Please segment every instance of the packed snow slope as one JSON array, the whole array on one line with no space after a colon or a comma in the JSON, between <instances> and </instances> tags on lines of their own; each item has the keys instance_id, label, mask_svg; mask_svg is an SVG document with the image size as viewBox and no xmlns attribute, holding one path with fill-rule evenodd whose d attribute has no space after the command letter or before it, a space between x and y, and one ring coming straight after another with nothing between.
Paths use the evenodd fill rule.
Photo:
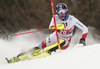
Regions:
<instances>
[{"instance_id":1,"label":"packed snow slope","mask_svg":"<svg viewBox=\"0 0 100 69\"><path fill-rule=\"evenodd\" d=\"M92 45L83 47L76 47L72 49L68 50L62 51L59 53L53 54L50 56L36 59L28 60L15 63L3 65L0 65L0 69L100 69L100 44L96 44Z\"/></svg>"},{"instance_id":2,"label":"packed snow slope","mask_svg":"<svg viewBox=\"0 0 100 69\"><path fill-rule=\"evenodd\" d=\"M58 51L54 53L52 53L52 55L48 57L45 57L37 59L28 60L15 63L9 64L6 63L5 58L6 57L10 59L10 58L14 57L20 53L26 51L27 51L32 48L40 44L42 40L44 40L46 37L50 35L51 34L47 34L43 32L39 32L30 34L22 35L14 37L13 37L6 39L1 38L2 37L4 37L0 35L0 68L1 69L30 69L34 68L35 69L62 69L60 68L67 69L100 69L100 40L99 34L98 36L95 32L96 30L93 28L89 28L89 31L86 41L87 46L83 47L80 46L82 45L78 45L80 39L82 34L83 33L78 30L76 31L71 40L71 42L69 48L65 50L60 52ZM34 30L22 31L17 32L19 33L32 31L37 29L32 29Z\"/></svg>"}]
</instances>

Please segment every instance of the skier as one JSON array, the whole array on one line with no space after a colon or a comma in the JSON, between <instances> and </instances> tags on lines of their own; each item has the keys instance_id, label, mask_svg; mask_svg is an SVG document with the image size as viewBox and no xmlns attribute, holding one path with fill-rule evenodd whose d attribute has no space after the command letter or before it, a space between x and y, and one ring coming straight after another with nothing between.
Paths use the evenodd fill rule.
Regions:
<instances>
[{"instance_id":1,"label":"skier","mask_svg":"<svg viewBox=\"0 0 100 69\"><path fill-rule=\"evenodd\" d=\"M68 8L66 4L64 3L61 3L57 4L56 8L56 12L57 14L55 15L57 28L58 36L59 37L61 50L64 50L68 48L70 44L71 38L73 33L74 27L75 26L82 30L83 31L82 36L79 42L81 44L85 45L85 40L87 36L88 32L88 28L81 22L76 18L73 16L68 14ZM47 56L51 55L51 52L56 50L58 49L58 45L56 35L54 23L53 17L49 26L50 29L54 31L51 35L41 42L41 44L37 47L36 47L25 53L22 53L17 56L12 58L9 60L6 58L7 62L9 63L18 62L19 60L23 60L27 58L29 53L30 54L32 54L30 55L37 53L39 54L35 55L34 58L38 58L43 56ZM41 48L43 50L47 50L42 53L39 53L37 52L40 52Z\"/></svg>"}]
</instances>

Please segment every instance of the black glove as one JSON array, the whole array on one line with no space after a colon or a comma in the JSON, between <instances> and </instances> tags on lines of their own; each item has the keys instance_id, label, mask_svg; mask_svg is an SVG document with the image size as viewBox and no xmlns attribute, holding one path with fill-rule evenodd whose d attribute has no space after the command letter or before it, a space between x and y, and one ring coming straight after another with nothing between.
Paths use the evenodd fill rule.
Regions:
<instances>
[{"instance_id":1,"label":"black glove","mask_svg":"<svg viewBox=\"0 0 100 69\"><path fill-rule=\"evenodd\" d=\"M84 45L85 46L86 46L85 41L85 39L81 38L79 43Z\"/></svg>"}]
</instances>

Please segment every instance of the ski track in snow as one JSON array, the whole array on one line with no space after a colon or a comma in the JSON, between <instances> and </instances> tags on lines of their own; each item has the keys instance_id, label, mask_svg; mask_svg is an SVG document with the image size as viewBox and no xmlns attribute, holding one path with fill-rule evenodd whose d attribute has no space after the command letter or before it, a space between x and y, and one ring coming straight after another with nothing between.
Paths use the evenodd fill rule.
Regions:
<instances>
[{"instance_id":1,"label":"ski track in snow","mask_svg":"<svg viewBox=\"0 0 100 69\"><path fill-rule=\"evenodd\" d=\"M79 64L76 66L74 67L81 68L81 69L84 69L84 67L83 68L81 66L84 66L82 64L85 63L84 65L87 66L88 64L86 62L92 63L92 66L94 63L92 63L92 61L96 63L96 62L98 62L99 60L94 60L95 57L97 59L100 58L100 55L97 56L97 54L100 54L100 51L97 50L100 49L99 47L98 47L98 49L97 49L97 46L100 46L100 44L98 44L100 42L100 40L97 39L94 39L94 37L92 35L90 31L86 41L87 41L87 48L85 49L85 47L83 47L82 48L80 47L80 48L79 47L78 48L76 44L78 43L80 38L81 38L81 36L79 30L78 31L76 31L77 34L74 34L74 36L72 37L72 41L71 41L70 47L66 50L65 51L62 51L62 53L59 53L57 52L57 54L56 53L53 53L53 55L49 57L41 58L40 59L35 59L31 61L31 60L25 62L24 60L23 62L15 63L15 65L14 66L16 66L21 64L23 66L29 63L31 63L31 64L29 64L30 67L31 65L35 65L36 62L36 66L35 67L37 66L37 62L38 64L41 64L41 65L39 65L41 67L42 65L45 66L45 64L49 67L50 63L52 67L54 66L54 67L57 66L57 68L61 69L61 68L59 68L59 65L61 65L64 64L65 66L64 67L66 66L66 68L71 66L71 65L76 65L76 64ZM51 34L46 34L42 32L33 33L34 34L20 35L20 36L17 36L13 38L11 38L7 40L3 39L2 38L0 39L0 69L1 69L1 67L3 67L5 65L6 68L6 65L5 64L6 64L5 57L8 57L9 58L13 57L20 53L24 51L27 51L28 49L33 48L35 46L39 45L42 40ZM90 47L90 46L92 47L92 49L94 52L91 51L92 53L90 53L88 54L87 52L88 52L88 50L89 48L88 47ZM47 60L48 62L44 62L44 65L43 64L41 64L42 61L46 61ZM64 62L66 58L66 61L65 64L62 61L64 59ZM12 69L12 67L8 67L8 69ZM65 55L65 52L68 52L66 53L68 55L64 56ZM52 62L48 60L49 59L52 60ZM54 63L58 64L58 66L54 64ZM84 56L81 55L80 54L83 54ZM57 58L57 59L53 59L53 58ZM76 52L77 54L73 53ZM59 58L55 57L58 56ZM23 32L26 32L26 31L23 31ZM94 46L91 46L91 45L94 45ZM52 64L52 62L55 62ZM25 64L22 64L22 63L25 63ZM24 68L24 69L27 69L27 68ZM96 46L95 48L94 46ZM85 60L83 60L85 58ZM57 61L58 63L56 63ZM48 63L49 65L47 65ZM69 66L67 66L68 64ZM95 69L97 69L96 67ZM77 38L78 35L78 38ZM76 48L75 45L76 45ZM96 54L95 51L96 51ZM75 58L72 58L75 57ZM15 68L18 69L18 68ZM99 37L97 36L97 37ZM78 39L76 40L76 39ZM76 49L74 50L74 49ZM83 50L81 51L81 50ZM61 55L61 54L63 54ZM47 58L49 58L47 59ZM44 59L46 59L44 60ZM68 59L70 59L68 60ZM53 61L53 60L55 60ZM71 60L69 61L69 60ZM70 61L72 61L70 62ZM39 63L39 62L41 62ZM51 62L49 63L49 62ZM67 64L66 63L67 62ZM10 66L11 66L12 64ZM19 66L19 67L21 67ZM20 33L20 32L19 32ZM94 44L95 44L95 45ZM97 45L96 44L97 44ZM74 48L73 47L74 47ZM94 50L93 49L94 49ZM79 52L78 52L79 51ZM71 55L72 54L72 55ZM77 55L78 54L78 55ZM86 54L86 55L85 55ZM97 57L96 57L97 56ZM60 59L61 58L61 59ZM92 60L93 59L93 60ZM69 63L68 63L69 62ZM72 62L72 63L71 63ZM58 63L59 63L59 64ZM98 63L97 63L98 64ZM54 65L53 64L54 64ZM54 65L55 65L55 66ZM62 66L63 67L63 66ZM38 68L39 69L39 68ZM86 68L85 69L86 69Z\"/></svg>"}]
</instances>

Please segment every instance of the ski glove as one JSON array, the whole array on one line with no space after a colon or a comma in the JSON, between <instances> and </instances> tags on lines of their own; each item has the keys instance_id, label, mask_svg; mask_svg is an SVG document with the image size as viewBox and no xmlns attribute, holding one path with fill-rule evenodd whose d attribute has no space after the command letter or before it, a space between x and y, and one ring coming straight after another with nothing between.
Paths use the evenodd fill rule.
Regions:
<instances>
[{"instance_id":1,"label":"ski glove","mask_svg":"<svg viewBox=\"0 0 100 69\"><path fill-rule=\"evenodd\" d=\"M57 25L57 30L64 29L65 28L64 24L57 24L56 27ZM55 30L55 26L50 29Z\"/></svg>"},{"instance_id":2,"label":"ski glove","mask_svg":"<svg viewBox=\"0 0 100 69\"><path fill-rule=\"evenodd\" d=\"M81 38L79 44L84 44L82 45L86 46L85 41L85 39L83 38Z\"/></svg>"}]
</instances>

